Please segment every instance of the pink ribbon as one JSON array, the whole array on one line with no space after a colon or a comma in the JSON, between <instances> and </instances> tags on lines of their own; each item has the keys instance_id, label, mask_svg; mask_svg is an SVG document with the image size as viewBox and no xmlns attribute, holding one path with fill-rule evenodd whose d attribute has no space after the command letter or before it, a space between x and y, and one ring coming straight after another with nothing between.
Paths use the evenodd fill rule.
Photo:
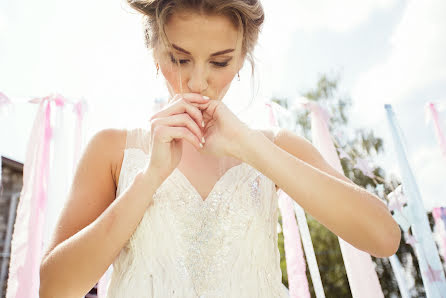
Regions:
<instances>
[{"instance_id":1,"label":"pink ribbon","mask_svg":"<svg viewBox=\"0 0 446 298\"><path fill-rule=\"evenodd\" d=\"M436 207L432 209L432 214L433 216L435 221L435 225L437 226L438 231L439 231L442 242L442 253L443 259L446 263L446 208L444 207Z\"/></svg>"},{"instance_id":2,"label":"pink ribbon","mask_svg":"<svg viewBox=\"0 0 446 298\"><path fill-rule=\"evenodd\" d=\"M440 124L439 116L434 103L433 102L429 102L426 106L428 110L430 110L434 124L435 131L442 153L446 159L446 138L443 132L442 131Z\"/></svg>"},{"instance_id":3,"label":"pink ribbon","mask_svg":"<svg viewBox=\"0 0 446 298\"><path fill-rule=\"evenodd\" d=\"M55 102L57 106L63 105L65 100L61 97L57 95L52 95L42 98L34 98L28 102L38 103L39 107L28 142L23 174L23 186L18 206L15 224L11 242L11 253L8 282L6 297L9 298L38 298L40 281L39 276L39 269L43 251L43 226L45 219L45 209L48 195L50 144L52 138L51 115L51 102Z\"/></svg>"},{"instance_id":4,"label":"pink ribbon","mask_svg":"<svg viewBox=\"0 0 446 298\"><path fill-rule=\"evenodd\" d=\"M285 255L287 267L287 271L290 297L295 298L301 298L311 297L309 290L306 274L306 266L303 251L302 249L300 236L294 212L292 199L287 194L280 190L279 202L279 206L282 216L284 243ZM269 116L270 124L277 127L277 121L270 103L266 103L269 109Z\"/></svg>"},{"instance_id":5,"label":"pink ribbon","mask_svg":"<svg viewBox=\"0 0 446 298\"><path fill-rule=\"evenodd\" d=\"M73 108L73 112L74 112L76 116L75 131L74 153L73 164L73 171L75 171L81 152L83 146L82 142L83 136L82 134L83 130L83 122L85 114L88 110L87 102L84 100L79 100L78 102L74 103Z\"/></svg>"},{"instance_id":6,"label":"pink ribbon","mask_svg":"<svg viewBox=\"0 0 446 298\"><path fill-rule=\"evenodd\" d=\"M369 254L356 248L345 241L342 238L338 237L351 290L353 297L368 297L373 298L384 297L375 269L375 266ZM327 124L330 118L329 113L315 102L308 101L301 104L311 111L312 142L324 157L326 161L339 172L343 174L343 170L340 161L333 143L331 137Z\"/></svg>"}]
</instances>

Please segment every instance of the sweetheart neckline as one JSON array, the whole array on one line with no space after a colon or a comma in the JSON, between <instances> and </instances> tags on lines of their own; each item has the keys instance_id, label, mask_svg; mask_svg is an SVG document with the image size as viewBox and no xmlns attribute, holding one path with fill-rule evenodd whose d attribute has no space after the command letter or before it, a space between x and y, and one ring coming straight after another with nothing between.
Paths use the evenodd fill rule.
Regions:
<instances>
[{"instance_id":1,"label":"sweetheart neckline","mask_svg":"<svg viewBox=\"0 0 446 298\"><path fill-rule=\"evenodd\" d=\"M229 174L229 173L238 168L240 168L244 165L248 165L244 162L242 162L238 164L229 168L229 169L225 171L223 175L219 177L219 178L213 186L211 190L208 194L204 200L203 198L196 188L184 174L181 170L176 167L173 171L177 171L186 183L194 192L202 204L206 204L206 203L214 193L219 185Z\"/></svg>"},{"instance_id":2,"label":"sweetheart neckline","mask_svg":"<svg viewBox=\"0 0 446 298\"><path fill-rule=\"evenodd\" d=\"M171 175L175 172L179 174L183 180L187 185L195 194L198 200L199 199L201 204L206 204L209 198L213 195L217 188L228 175L234 170L248 164L244 162L240 162L240 163L236 165L231 167L221 176L219 178L213 186L211 190L208 194L204 200L196 188L190 181L182 171L176 167L172 173L171 174ZM147 157L148 155L150 155L140 148L125 148L124 151L131 150L131 149L136 150L140 152Z\"/></svg>"}]
</instances>

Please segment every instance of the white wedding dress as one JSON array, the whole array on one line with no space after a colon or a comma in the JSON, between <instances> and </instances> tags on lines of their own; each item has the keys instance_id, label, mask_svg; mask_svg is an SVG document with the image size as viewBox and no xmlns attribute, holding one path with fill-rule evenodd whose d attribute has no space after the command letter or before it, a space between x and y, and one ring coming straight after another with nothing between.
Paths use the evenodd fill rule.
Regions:
<instances>
[{"instance_id":1,"label":"white wedding dress","mask_svg":"<svg viewBox=\"0 0 446 298\"><path fill-rule=\"evenodd\" d=\"M136 229L113 263L113 269L107 292L107 298L111 298L222 297L276 298L289 297L288 291L281 281L280 257L277 240L278 198L275 188L275 183L253 167L246 163L241 163L226 171L214 186L208 197L203 201L198 192L177 167L153 195L154 202L147 210ZM131 183L138 172L148 163L149 153L148 143L150 131L143 129L127 130L127 141L116 196L120 195Z\"/></svg>"}]
</instances>

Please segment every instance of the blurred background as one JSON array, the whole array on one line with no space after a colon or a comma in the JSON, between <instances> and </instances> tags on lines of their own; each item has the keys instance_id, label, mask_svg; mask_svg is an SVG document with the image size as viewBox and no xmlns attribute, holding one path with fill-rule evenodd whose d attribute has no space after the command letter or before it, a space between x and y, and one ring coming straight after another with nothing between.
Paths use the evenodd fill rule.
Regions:
<instances>
[{"instance_id":1,"label":"blurred background","mask_svg":"<svg viewBox=\"0 0 446 298\"><path fill-rule=\"evenodd\" d=\"M247 61L240 74L240 82L234 80L228 93L228 104L235 110L249 104L252 96L257 103L271 100L288 109L303 97L320 102L332 112L331 131L339 136L339 146L353 157L366 157L373 163L374 173L396 187L400 177L383 104L392 104L404 134L409 161L418 184L426 211L432 224L432 208L446 205L446 161L442 154L431 122L426 121L426 102L438 102L440 126L446 131L446 109L442 108L446 100L446 2L439 0L412 1L390 0L337 1L319 0L263 0L265 22L254 54L256 65L254 92L251 87L250 65ZM129 127L146 123L155 99L167 97L162 75L156 78L156 70L150 54L144 46L141 17L121 0L73 1L17 1L0 1L0 89L13 103L13 107L0 115L0 150L4 165L11 164L8 176L16 172L15 188L20 189L20 168L25 159L27 142L38 107L27 100L57 92L70 99L86 99L88 106L85 122L85 141L100 129L111 127ZM307 214L326 297L351 297L337 238ZM398 255L406 272L413 298L424 294L415 254L403 238ZM385 297L401 297L388 260L373 258L377 265L377 271ZM356 183L382 196L391 191L364 175L343 158L342 163L346 175ZM311 140L308 112L293 110L295 131ZM288 286L280 218L278 228L284 284Z\"/></svg>"}]
</instances>

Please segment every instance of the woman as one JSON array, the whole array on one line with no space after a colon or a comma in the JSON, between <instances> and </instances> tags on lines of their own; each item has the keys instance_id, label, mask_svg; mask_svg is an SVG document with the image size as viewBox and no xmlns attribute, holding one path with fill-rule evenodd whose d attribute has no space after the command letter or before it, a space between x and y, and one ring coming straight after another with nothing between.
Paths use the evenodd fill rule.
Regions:
<instances>
[{"instance_id":1,"label":"woman","mask_svg":"<svg viewBox=\"0 0 446 298\"><path fill-rule=\"evenodd\" d=\"M388 257L397 250L400 240L400 230L385 206L377 197L358 186L329 166L311 143L283 128L279 133L252 129L239 120L221 100L247 57L253 63L251 56L264 16L261 4L255 0L134 1L128 3L144 15L146 44L152 50L157 69L163 74L171 97L168 105L151 116L149 129L137 129L126 131L107 129L96 134L89 143L79 163L68 200L58 222L58 227L41 265L41 297L78 297L88 292L112 263L113 271L106 297L289 297L282 283L277 244L277 188L281 188L313 216L333 232L356 247L378 257Z\"/></svg>"}]
</instances>

